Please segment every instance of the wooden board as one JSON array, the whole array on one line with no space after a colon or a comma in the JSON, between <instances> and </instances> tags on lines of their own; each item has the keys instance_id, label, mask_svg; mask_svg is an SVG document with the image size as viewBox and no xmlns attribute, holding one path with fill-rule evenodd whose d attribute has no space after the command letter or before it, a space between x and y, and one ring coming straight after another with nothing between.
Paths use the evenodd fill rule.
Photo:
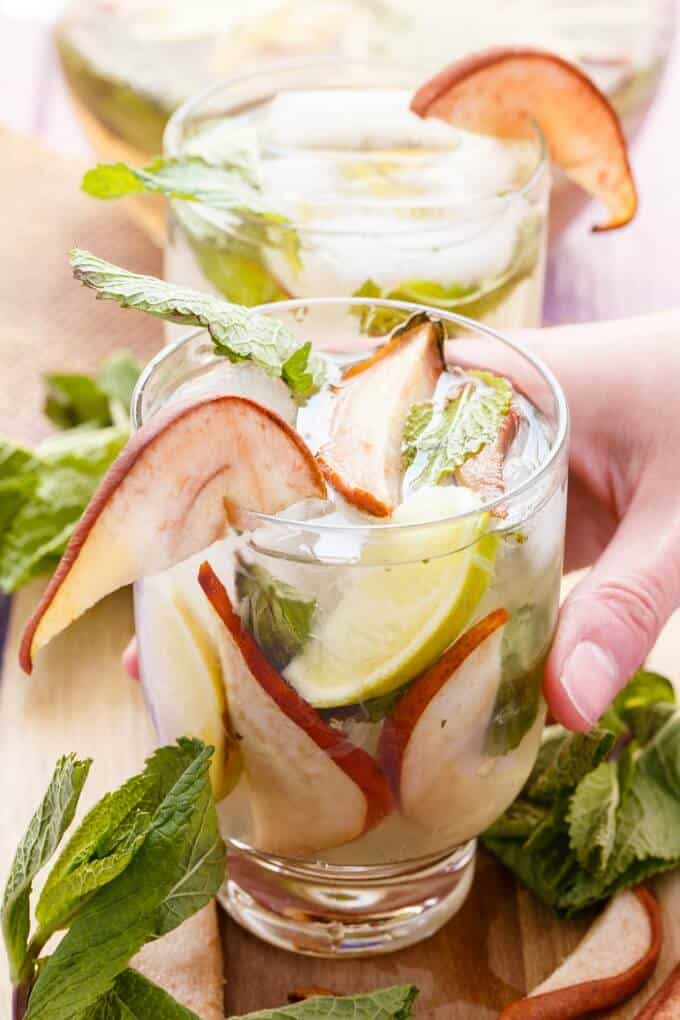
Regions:
<instances>
[{"instance_id":1,"label":"wooden board","mask_svg":"<svg viewBox=\"0 0 680 1020\"><path fill-rule=\"evenodd\" d=\"M158 272L158 257L140 232L126 225L119 206L93 204L77 192L79 171L11 135L0 136L0 200L6 236L21 238L21 248L0 279L0 300L4 316L0 328L0 429L27 441L37 439L46 429L40 415L40 371L50 368L93 368L105 351L124 343L148 355L160 342L160 328L149 320L95 301L70 281L64 253L76 243L137 269ZM489 1020L505 1004L542 979L577 942L587 922L558 922L490 858L481 856L476 884L461 913L442 932L420 946L370 961L336 963L301 958L267 947L228 921L224 922L227 1015L281 1003L293 986L319 983L346 993L401 981L413 981L420 986L419 1020ZM119 654L132 629L129 595L121 592L101 605L50 647L32 680L25 679L15 662L19 633L41 586L33 585L13 601L0 696L0 772L5 782L0 817L0 876L6 872L13 847L45 785L56 755L67 749L96 757L86 803L139 766L153 738L138 688L125 677L119 665ZM677 674L680 622L672 624L655 656L657 665ZM670 928L671 914L680 919L680 890L676 876L661 883ZM190 970L194 962L183 955L155 962L155 974L167 980L181 964ZM659 979L680 952L678 930L667 943ZM7 999L4 969L0 967L0 1018ZM621 1020L627 1020L635 1014L633 1005L615 1014Z\"/></svg>"}]
</instances>

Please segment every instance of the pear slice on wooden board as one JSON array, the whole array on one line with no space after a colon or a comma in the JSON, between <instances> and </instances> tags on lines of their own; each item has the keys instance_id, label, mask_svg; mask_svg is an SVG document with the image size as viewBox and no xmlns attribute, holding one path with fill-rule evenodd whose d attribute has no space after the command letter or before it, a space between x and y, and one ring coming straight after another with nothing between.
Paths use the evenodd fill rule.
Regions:
<instances>
[{"instance_id":1,"label":"pear slice on wooden board","mask_svg":"<svg viewBox=\"0 0 680 1020\"><path fill-rule=\"evenodd\" d=\"M441 325L424 316L418 316L393 335L392 339L369 358L351 367L344 375L335 397L330 426L330 439L319 452L318 459L325 477L348 501L362 510L380 517L389 516L399 501L403 468L401 448L404 425L409 408L413 403L431 397L443 368L442 351L443 333Z\"/></svg>"},{"instance_id":2,"label":"pear slice on wooden board","mask_svg":"<svg viewBox=\"0 0 680 1020\"><path fill-rule=\"evenodd\" d=\"M258 849L284 855L302 856L348 843L379 823L391 811L393 800L389 785L372 756L354 745L339 731L328 725L313 707L303 700L270 664L233 609L227 591L207 562L199 570L199 583L224 625L217 643L221 650L231 716L239 743L249 787L255 830L255 844Z\"/></svg>"},{"instance_id":3,"label":"pear slice on wooden board","mask_svg":"<svg viewBox=\"0 0 680 1020\"><path fill-rule=\"evenodd\" d=\"M297 433L274 412L244 397L228 395L172 406L140 429L107 472L78 525L69 544L24 635L20 656L22 668L30 674L35 653L104 596L142 577L170 567L222 537L228 528L224 505L225 499L245 508L271 514L306 498L325 495L326 487L314 458Z\"/></svg>"},{"instance_id":4,"label":"pear slice on wooden board","mask_svg":"<svg viewBox=\"0 0 680 1020\"><path fill-rule=\"evenodd\" d=\"M680 962L674 969L643 1009L636 1015L635 1020L676 1020L680 1015Z\"/></svg>"},{"instance_id":5,"label":"pear slice on wooden board","mask_svg":"<svg viewBox=\"0 0 680 1020\"><path fill-rule=\"evenodd\" d=\"M411 109L422 117L436 117L464 130L503 137L526 137L528 117L537 122L545 138L551 158L575 183L608 206L610 219L595 230L610 230L626 225L637 211L637 194L618 115L607 98L584 72L574 65L553 53L529 49L497 48L471 55L450 65L423 85L412 98Z\"/></svg>"},{"instance_id":6,"label":"pear slice on wooden board","mask_svg":"<svg viewBox=\"0 0 680 1020\"><path fill-rule=\"evenodd\" d=\"M663 934L660 909L656 900L644 886L618 893L609 903L572 954L541 984L526 997L510 1005L501 1014L498 1020L575 1020L600 1010L611 1008L628 999L647 981L654 971L660 954Z\"/></svg>"}]
</instances>

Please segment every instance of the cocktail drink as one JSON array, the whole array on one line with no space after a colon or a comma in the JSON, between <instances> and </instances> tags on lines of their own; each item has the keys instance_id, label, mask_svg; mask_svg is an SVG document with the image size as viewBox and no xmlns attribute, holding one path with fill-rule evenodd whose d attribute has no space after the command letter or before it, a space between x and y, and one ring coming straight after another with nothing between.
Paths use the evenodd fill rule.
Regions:
<instances>
[{"instance_id":1,"label":"cocktail drink","mask_svg":"<svg viewBox=\"0 0 680 1020\"><path fill-rule=\"evenodd\" d=\"M166 278L206 288L237 303L251 305L290 298L352 294L418 302L468 315L499 327L539 324L542 302L549 168L540 129L527 118L525 130L506 139L457 130L440 120L422 118L408 108L423 73L367 64L328 60L301 62L257 71L214 88L185 106L172 118L166 133L166 157L182 159L193 157L236 168L240 175L240 206L212 207L209 202L173 201L166 260ZM365 332L378 336L394 323L387 316L365 320Z\"/></svg>"},{"instance_id":2,"label":"cocktail drink","mask_svg":"<svg viewBox=\"0 0 680 1020\"><path fill-rule=\"evenodd\" d=\"M271 943L306 953L349 955L385 952L426 937L459 909L473 879L474 839L504 811L527 780L539 747L545 712L540 681L557 614L564 532L567 422L563 397L547 370L503 338L456 316L364 298L282 302L263 311L293 342L294 349L322 356L326 381L311 397L294 400L283 378L273 379L249 361L233 363L218 354L205 332L191 334L160 353L140 381L133 410L135 425L148 433L160 423L229 404L232 418L196 425L181 450L190 471L182 486L195 490L189 512L181 501L168 527L185 537L203 528L195 554L136 582L135 612L144 690L162 741L190 733L215 746L212 777L230 860L222 901L234 918ZM387 318L401 322L389 338L369 339L361 324ZM224 472L234 471L234 456L241 481L223 497ZM221 444L226 468L207 466Z\"/></svg>"},{"instance_id":3,"label":"cocktail drink","mask_svg":"<svg viewBox=\"0 0 680 1020\"><path fill-rule=\"evenodd\" d=\"M146 0L142 3L125 0L73 0L58 27L55 39L67 80L98 154L107 158L136 158L138 162L159 152L164 124L177 106L210 84L267 60L283 60L308 55L413 62L425 72L477 49L500 45L534 46L556 51L584 68L626 116L639 114L650 97L672 40L673 0L621 0L615 5L594 0L586 5L550 0L482 0L463 6L442 0L296 0L253 0L245 7L211 0Z\"/></svg>"}]
</instances>

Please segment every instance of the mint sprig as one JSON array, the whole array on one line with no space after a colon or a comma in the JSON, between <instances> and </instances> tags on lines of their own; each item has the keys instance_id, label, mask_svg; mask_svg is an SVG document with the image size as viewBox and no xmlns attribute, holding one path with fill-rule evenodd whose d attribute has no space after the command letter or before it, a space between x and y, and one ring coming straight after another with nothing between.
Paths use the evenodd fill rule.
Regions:
<instances>
[{"instance_id":1,"label":"mint sprig","mask_svg":"<svg viewBox=\"0 0 680 1020\"><path fill-rule=\"evenodd\" d=\"M76 250L71 253L71 264L75 278L97 292L97 297L116 301L121 307L137 309L165 320L189 326L203 327L210 333L217 353L233 362L250 360L271 376L284 379L296 400L303 403L326 383L334 381L337 375L333 363L321 354L312 351L311 344L300 344L290 330L275 320L248 309L191 289L173 285L152 277L131 273L85 251Z\"/></svg>"},{"instance_id":2,"label":"mint sprig","mask_svg":"<svg viewBox=\"0 0 680 1020\"><path fill-rule=\"evenodd\" d=\"M569 916L653 875L680 865L680 708L676 704L671 683L658 674L640 671L619 695L596 729L586 734L571 734L559 726L547 727L534 770L519 798L484 835L484 844L547 904Z\"/></svg>"},{"instance_id":3,"label":"mint sprig","mask_svg":"<svg viewBox=\"0 0 680 1020\"><path fill-rule=\"evenodd\" d=\"M430 401L416 403L410 408L403 431L402 454L412 476L407 481L413 488L425 484L437 485L451 475L471 457L496 440L503 421L510 408L512 397L512 387L506 379L488 372L479 371L470 373L471 378L463 381L450 398L440 405Z\"/></svg>"},{"instance_id":4,"label":"mint sprig","mask_svg":"<svg viewBox=\"0 0 680 1020\"><path fill-rule=\"evenodd\" d=\"M2 924L14 986L14 1017L32 1020L76 1020L99 1017L195 1017L181 1008L165 1009L170 997L127 969L130 958L147 942L173 929L212 898L224 879L225 851L219 832L208 772L212 750L197 740L181 739L176 745L159 749L148 761L143 772L100 801L87 815L67 844L48 877L36 909L38 927L29 938L29 901L33 879L50 859L71 821L91 762L80 762L72 755L59 760L45 796L17 850L3 899ZM67 932L49 957L41 957L45 944L59 929Z\"/></svg>"},{"instance_id":5,"label":"mint sprig","mask_svg":"<svg viewBox=\"0 0 680 1020\"><path fill-rule=\"evenodd\" d=\"M307 598L294 587L277 578L262 566L256 563L250 563L241 558L238 563L235 577L236 589L239 600L239 611L246 627L250 630L259 646L275 668L281 672L302 648L309 637L317 600Z\"/></svg>"},{"instance_id":6,"label":"mint sprig","mask_svg":"<svg viewBox=\"0 0 680 1020\"><path fill-rule=\"evenodd\" d=\"M287 217L273 210L264 202L261 190L249 169L241 165L216 165L196 154L171 158L158 157L145 167L137 167L121 162L113 164L101 164L85 173L81 188L90 196L102 199L115 199L141 193L156 193L171 199L198 202L218 211L235 212L275 223L288 223Z\"/></svg>"}]
</instances>

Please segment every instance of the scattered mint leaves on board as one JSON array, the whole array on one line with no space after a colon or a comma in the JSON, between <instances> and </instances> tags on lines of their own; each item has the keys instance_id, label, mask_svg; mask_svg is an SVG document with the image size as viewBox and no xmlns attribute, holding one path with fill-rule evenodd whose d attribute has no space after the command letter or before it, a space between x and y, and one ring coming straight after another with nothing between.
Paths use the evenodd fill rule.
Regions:
<instances>
[{"instance_id":1,"label":"scattered mint leaves on board","mask_svg":"<svg viewBox=\"0 0 680 1020\"><path fill-rule=\"evenodd\" d=\"M290 330L276 320L212 296L164 282L156 278L134 274L83 251L76 250L71 253L71 264L75 278L97 292L98 297L116 301L121 307L136 309L168 321L205 328L210 333L217 353L234 362L250 360L271 376L285 379L298 403L303 403L326 383L335 381L338 373L330 359L311 350L311 344L300 344Z\"/></svg>"},{"instance_id":2,"label":"scattered mint leaves on board","mask_svg":"<svg viewBox=\"0 0 680 1020\"><path fill-rule=\"evenodd\" d=\"M14 1020L42 1018L69 1020L125 1018L183 1020L195 1016L139 975L127 970L128 961L141 946L174 928L212 899L224 879L225 849L218 831L216 811L208 774L212 750L200 741L182 738L175 745L161 748L147 761L144 771L95 804L69 839L48 876L35 910L38 927L30 938L30 896L33 879L51 858L72 820L90 764L71 755L59 760L44 798L17 850L3 898L2 924L14 990ZM67 931L50 956L40 956L48 939L62 928Z\"/></svg>"},{"instance_id":3,"label":"scattered mint leaves on board","mask_svg":"<svg viewBox=\"0 0 680 1020\"><path fill-rule=\"evenodd\" d=\"M416 403L409 410L403 431L402 454L412 476L409 483L413 486L439 484L451 475L471 457L496 440L503 421L510 408L512 397L512 387L506 379L488 372L470 372L471 378L464 381L444 403L439 405L429 401Z\"/></svg>"},{"instance_id":4,"label":"scattered mint leaves on board","mask_svg":"<svg viewBox=\"0 0 680 1020\"><path fill-rule=\"evenodd\" d=\"M624 888L680 865L680 713L670 681L658 674L639 670L593 731L583 734L570 733L558 725L546 728L535 767L517 801L486 831L482 842L545 902L563 915L573 915Z\"/></svg>"},{"instance_id":5,"label":"scattered mint leaves on board","mask_svg":"<svg viewBox=\"0 0 680 1020\"><path fill-rule=\"evenodd\" d=\"M27 830L18 847L11 866L2 902L2 931L10 967L10 976L13 984L19 984L26 978L25 969L31 962L28 946L30 923L30 896L34 879L51 858L72 821L84 783L90 768L91 760L80 761L72 754L59 759L42 802L33 816Z\"/></svg>"},{"instance_id":6,"label":"scattered mint leaves on board","mask_svg":"<svg viewBox=\"0 0 680 1020\"><path fill-rule=\"evenodd\" d=\"M309 637L317 600L307 598L294 587L277 578L262 566L254 562L250 563L241 558L238 563L235 578L240 614L246 627L250 630L259 646L275 668L281 672L301 650Z\"/></svg>"},{"instance_id":7,"label":"scattered mint leaves on board","mask_svg":"<svg viewBox=\"0 0 680 1020\"><path fill-rule=\"evenodd\" d=\"M342 997L326 996L311 998L295 1004L278 1008L261 1010L231 1020L327 1020L389 1020L410 1020L418 990L414 985L402 985L382 989L372 993Z\"/></svg>"}]
</instances>

